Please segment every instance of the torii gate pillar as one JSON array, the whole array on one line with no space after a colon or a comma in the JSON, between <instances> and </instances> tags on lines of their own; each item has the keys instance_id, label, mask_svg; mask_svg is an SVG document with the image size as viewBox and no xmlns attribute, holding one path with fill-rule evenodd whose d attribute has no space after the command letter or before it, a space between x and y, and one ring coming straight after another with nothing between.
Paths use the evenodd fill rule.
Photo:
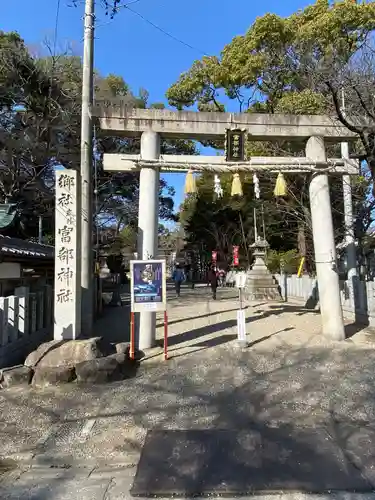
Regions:
<instances>
[{"instance_id":1,"label":"torii gate pillar","mask_svg":"<svg viewBox=\"0 0 375 500\"><path fill-rule=\"evenodd\" d=\"M138 259L146 260L157 258L158 238L159 193L159 178L160 176L158 167L142 167L140 171L139 196L138 232L137 247ZM156 313L152 312L141 312L139 320L138 346L141 350L153 347L155 345L156 329ZM141 158L145 160L154 160L159 158L160 154L160 138L159 134L150 130L142 133L141 140Z\"/></svg>"},{"instance_id":2,"label":"torii gate pillar","mask_svg":"<svg viewBox=\"0 0 375 500\"><path fill-rule=\"evenodd\" d=\"M335 341L345 340L345 334L341 302L334 235L328 175L324 170L320 172L314 173L310 183L309 191L316 267L319 290L319 296L322 324L322 334ZM306 156L314 161L326 161L324 138L320 137L310 137L307 142L306 149Z\"/></svg>"}]
</instances>

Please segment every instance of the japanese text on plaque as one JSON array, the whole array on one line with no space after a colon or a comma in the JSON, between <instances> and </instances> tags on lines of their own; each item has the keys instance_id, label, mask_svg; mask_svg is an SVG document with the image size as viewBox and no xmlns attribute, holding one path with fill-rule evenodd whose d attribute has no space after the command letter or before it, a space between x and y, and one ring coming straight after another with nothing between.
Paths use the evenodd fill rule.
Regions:
<instances>
[{"instance_id":1,"label":"japanese text on plaque","mask_svg":"<svg viewBox=\"0 0 375 500\"><path fill-rule=\"evenodd\" d=\"M56 278L58 282L55 285L58 290L56 295L58 303L68 303L74 301L73 284L75 274L73 268L73 264L76 257L74 247L75 233L74 235L76 221L74 215L75 178L68 174L60 174L58 182L58 193L56 201L56 208L63 217L63 222L60 228L58 226L56 248L58 265L56 271Z\"/></svg>"}]
</instances>

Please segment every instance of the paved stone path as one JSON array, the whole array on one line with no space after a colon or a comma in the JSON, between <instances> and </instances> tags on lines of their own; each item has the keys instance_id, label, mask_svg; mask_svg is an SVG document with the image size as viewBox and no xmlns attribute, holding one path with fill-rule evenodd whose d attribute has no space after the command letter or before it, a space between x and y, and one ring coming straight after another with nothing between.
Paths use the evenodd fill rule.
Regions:
<instances>
[{"instance_id":1,"label":"paved stone path","mask_svg":"<svg viewBox=\"0 0 375 500\"><path fill-rule=\"evenodd\" d=\"M375 406L375 334L369 330L357 331L352 325L348 325L349 340L341 343L331 342L321 337L319 313L304 310L300 305L279 303L267 304L260 302L252 304L245 310L249 347L241 350L236 341L236 310L238 306L234 291L220 290L217 302L211 300L207 289L201 288L192 291L185 288L180 299L170 297L169 308L170 361L163 361L160 347L151 351L133 379L104 386L84 387L68 386L46 391L13 389L0 391L0 458L16 460L15 468L2 474L0 459L0 499L119 499L127 498L147 429L245 429L249 420L275 426L285 423L310 427L329 422L344 436L345 424L356 422L356 432L345 436L342 446L355 456L360 442L363 455L359 460L364 473L371 475L375 462L374 451L365 444L374 442ZM129 311L126 305L112 310L111 315L97 323L97 333L112 332L116 325L116 336L121 336ZM158 318L158 337L162 338L163 331L162 318Z\"/></svg>"}]
</instances>

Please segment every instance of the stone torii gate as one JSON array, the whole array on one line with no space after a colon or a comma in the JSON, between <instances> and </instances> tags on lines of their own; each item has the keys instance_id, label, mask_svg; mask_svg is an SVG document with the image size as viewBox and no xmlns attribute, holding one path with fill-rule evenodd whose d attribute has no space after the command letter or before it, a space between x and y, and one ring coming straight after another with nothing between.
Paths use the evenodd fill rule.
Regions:
<instances>
[{"instance_id":1,"label":"stone torii gate","mask_svg":"<svg viewBox=\"0 0 375 500\"><path fill-rule=\"evenodd\" d=\"M345 336L338 276L336 266L336 253L329 188L329 174L358 174L358 162L347 158L326 160L325 142L346 142L354 139L355 135L334 118L323 116L280 115L188 112L177 112L166 110L143 110L131 108L121 101L105 102L95 102L93 113L105 134L120 137L141 137L141 155L104 154L105 171L119 171L140 170L138 249L138 258L150 259L156 255L158 242L158 200L160 171L195 171L210 170L214 172L251 172L268 170L272 172L311 172L309 191L316 267L318 281L323 334L334 340L343 340ZM306 158L285 157L254 157L246 161L227 163L225 157L160 155L160 138L211 139L224 138L227 130L243 130L251 141L278 140L306 140ZM156 313L145 312L140 314L139 331L139 349L151 348L155 344Z\"/></svg>"}]
</instances>

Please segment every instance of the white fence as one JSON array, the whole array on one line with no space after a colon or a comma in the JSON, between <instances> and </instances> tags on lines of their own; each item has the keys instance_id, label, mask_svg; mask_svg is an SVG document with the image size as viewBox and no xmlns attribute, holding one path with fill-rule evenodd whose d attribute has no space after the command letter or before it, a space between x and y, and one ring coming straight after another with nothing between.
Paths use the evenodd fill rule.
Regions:
<instances>
[{"instance_id":1,"label":"white fence","mask_svg":"<svg viewBox=\"0 0 375 500\"><path fill-rule=\"evenodd\" d=\"M21 287L15 290L15 295L4 297L0 297L0 368L17 364L22 362L29 352L36 349L42 342L53 339L53 293L52 288L46 286L43 292L29 293L28 287Z\"/></svg>"},{"instance_id":2,"label":"white fence","mask_svg":"<svg viewBox=\"0 0 375 500\"><path fill-rule=\"evenodd\" d=\"M351 283L348 281L340 281L341 299L343 311L345 316L353 318L357 321L375 326L375 282L356 279ZM318 305L319 299L317 280L308 276L303 276L299 278L295 275L274 275L280 287L280 292L286 302L288 298L301 300L305 302L306 307L312 308Z\"/></svg>"}]
</instances>

